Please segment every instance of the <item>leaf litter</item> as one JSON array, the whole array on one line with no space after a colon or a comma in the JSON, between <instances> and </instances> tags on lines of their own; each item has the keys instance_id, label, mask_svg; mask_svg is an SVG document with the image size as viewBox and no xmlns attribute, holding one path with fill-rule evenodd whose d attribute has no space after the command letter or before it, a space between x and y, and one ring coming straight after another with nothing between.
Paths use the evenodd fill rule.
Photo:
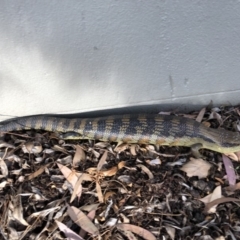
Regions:
<instances>
[{"instance_id":1,"label":"leaf litter","mask_svg":"<svg viewBox=\"0 0 240 240\"><path fill-rule=\"evenodd\" d=\"M167 239L240 239L240 180L239 153L232 153L227 156L206 150L200 150L204 158L195 159L189 152L189 148L117 143L96 142L91 140L73 141L64 141L57 138L54 134L42 131L27 131L5 134L0 146L0 239L70 239L74 240L99 239L105 240L110 239ZM207 107L198 112L178 115L194 119L214 128L222 127L231 130L239 131L240 107L225 107L215 108ZM173 114L169 112L162 114Z\"/></svg>"}]
</instances>

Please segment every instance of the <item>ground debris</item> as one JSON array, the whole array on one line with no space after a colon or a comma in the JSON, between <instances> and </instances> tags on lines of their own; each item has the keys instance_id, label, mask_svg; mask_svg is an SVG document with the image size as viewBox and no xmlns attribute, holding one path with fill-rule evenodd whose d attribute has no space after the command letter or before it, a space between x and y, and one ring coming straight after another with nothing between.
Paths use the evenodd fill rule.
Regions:
<instances>
[{"instance_id":1,"label":"ground debris","mask_svg":"<svg viewBox=\"0 0 240 240\"><path fill-rule=\"evenodd\" d=\"M206 150L201 151L205 159L194 159L186 148L180 147L161 147L149 145L98 142L86 140L78 141L63 141L51 133L40 131L29 130L10 134L6 134L0 145L0 239L50 239L54 240L67 239L91 240L161 239L171 240L178 239L240 239L240 169L238 160L240 153L236 153L226 156ZM216 128L221 127L231 130L239 131L240 107L221 107L211 109L205 108L200 111L187 114L177 114L196 119L208 126Z\"/></svg>"}]
</instances>

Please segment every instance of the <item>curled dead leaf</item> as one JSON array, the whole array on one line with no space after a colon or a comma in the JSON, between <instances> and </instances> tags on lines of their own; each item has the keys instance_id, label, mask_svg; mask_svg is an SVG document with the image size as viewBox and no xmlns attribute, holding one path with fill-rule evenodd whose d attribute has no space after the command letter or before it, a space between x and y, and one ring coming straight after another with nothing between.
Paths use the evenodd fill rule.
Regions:
<instances>
[{"instance_id":1,"label":"curled dead leaf","mask_svg":"<svg viewBox=\"0 0 240 240\"><path fill-rule=\"evenodd\" d=\"M212 201L207 204L206 205L204 211L205 213L209 213L211 211L212 207L213 207L219 204L227 202L240 202L240 199L227 197L223 197L216 199Z\"/></svg>"},{"instance_id":2,"label":"curled dead leaf","mask_svg":"<svg viewBox=\"0 0 240 240\"><path fill-rule=\"evenodd\" d=\"M134 156L136 156L137 155L136 150L138 146L137 144L131 144L130 149L131 154Z\"/></svg>"},{"instance_id":3,"label":"curled dead leaf","mask_svg":"<svg viewBox=\"0 0 240 240\"><path fill-rule=\"evenodd\" d=\"M236 152L235 151L235 155L237 156L238 161L240 161L240 151ZM230 156L230 158L231 158L231 157Z\"/></svg>"},{"instance_id":4,"label":"curled dead leaf","mask_svg":"<svg viewBox=\"0 0 240 240\"><path fill-rule=\"evenodd\" d=\"M126 164L126 161L122 161L118 163L118 169L122 169Z\"/></svg>"},{"instance_id":5,"label":"curled dead leaf","mask_svg":"<svg viewBox=\"0 0 240 240\"><path fill-rule=\"evenodd\" d=\"M108 191L110 192L106 192L104 195L104 202L107 202L109 199L110 198L115 195L116 195L116 193L112 191Z\"/></svg>"},{"instance_id":6,"label":"curled dead leaf","mask_svg":"<svg viewBox=\"0 0 240 240\"><path fill-rule=\"evenodd\" d=\"M144 172L148 175L149 179L153 179L154 177L151 171L145 166L141 164L137 164L137 167L141 168L143 172Z\"/></svg>"},{"instance_id":7,"label":"curled dead leaf","mask_svg":"<svg viewBox=\"0 0 240 240\"><path fill-rule=\"evenodd\" d=\"M235 161L239 161L239 155L238 157L237 153L226 153L225 155Z\"/></svg>"}]
</instances>

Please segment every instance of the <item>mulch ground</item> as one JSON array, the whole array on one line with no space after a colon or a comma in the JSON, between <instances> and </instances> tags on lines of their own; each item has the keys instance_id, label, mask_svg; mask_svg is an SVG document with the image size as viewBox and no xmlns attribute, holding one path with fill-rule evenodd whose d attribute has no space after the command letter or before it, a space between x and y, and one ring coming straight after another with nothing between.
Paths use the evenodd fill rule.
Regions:
<instances>
[{"instance_id":1,"label":"mulch ground","mask_svg":"<svg viewBox=\"0 0 240 240\"><path fill-rule=\"evenodd\" d=\"M227 156L209 150L201 150L203 158L195 159L187 147L159 147L148 145L97 142L88 140L78 141L64 141L60 139L53 133L32 130L6 134L0 143L0 239L77 239L111 239L115 240L127 239L131 240L138 239L152 240L157 239L169 240L178 239L220 240L227 239L240 239L240 166L238 161L240 157L240 153L234 153ZM218 128L224 128L233 131L240 131L240 107L231 107L211 108L210 106L198 112L177 115L196 119L209 127ZM175 114L171 112L161 114Z\"/></svg>"}]
</instances>

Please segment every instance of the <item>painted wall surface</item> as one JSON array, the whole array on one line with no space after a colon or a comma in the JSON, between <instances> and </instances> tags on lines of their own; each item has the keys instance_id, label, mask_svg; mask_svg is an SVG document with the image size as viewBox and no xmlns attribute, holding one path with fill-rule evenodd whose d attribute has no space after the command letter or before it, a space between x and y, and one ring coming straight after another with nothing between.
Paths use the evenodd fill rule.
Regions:
<instances>
[{"instance_id":1,"label":"painted wall surface","mask_svg":"<svg viewBox=\"0 0 240 240\"><path fill-rule=\"evenodd\" d=\"M157 0L140 1L94 0L90 1L84 0L59 1L55 0L29 0L19 1L9 0L0 2L0 120L12 116L18 116L47 113L64 113L81 112L130 106L147 105L165 106L174 107L189 106L194 107L208 104L211 99L216 104L236 104L240 102L240 1L214 0L210 1L188 0L175 1Z\"/></svg>"}]
</instances>

